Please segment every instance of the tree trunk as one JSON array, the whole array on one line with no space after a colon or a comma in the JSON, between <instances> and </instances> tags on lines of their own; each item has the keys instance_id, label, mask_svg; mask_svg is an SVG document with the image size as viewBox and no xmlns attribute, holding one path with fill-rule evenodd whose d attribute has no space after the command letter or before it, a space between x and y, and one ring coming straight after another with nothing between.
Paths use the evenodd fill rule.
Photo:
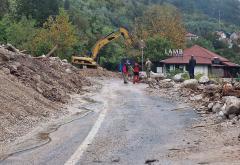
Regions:
<instances>
[{"instance_id":1,"label":"tree trunk","mask_svg":"<svg viewBox=\"0 0 240 165\"><path fill-rule=\"evenodd\" d=\"M58 48L58 45L56 45L46 56L46 57L50 57Z\"/></svg>"}]
</instances>

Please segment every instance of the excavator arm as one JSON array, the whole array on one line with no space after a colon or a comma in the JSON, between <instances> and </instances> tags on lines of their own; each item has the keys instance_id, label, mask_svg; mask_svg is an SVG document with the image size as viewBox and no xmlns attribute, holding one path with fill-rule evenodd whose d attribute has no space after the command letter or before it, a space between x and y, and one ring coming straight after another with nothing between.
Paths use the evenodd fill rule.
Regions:
<instances>
[{"instance_id":1,"label":"excavator arm","mask_svg":"<svg viewBox=\"0 0 240 165\"><path fill-rule=\"evenodd\" d=\"M98 41L97 42L94 47L93 46L91 58L87 57L81 57L73 56L72 59L72 63L74 64L78 64L88 66L97 66L97 65L96 61L99 53L102 48L109 43L115 40L116 39L120 38L121 36L125 39L126 45L132 45L133 43L133 41L127 29L121 27L118 31L112 33L103 38Z\"/></svg>"}]
</instances>

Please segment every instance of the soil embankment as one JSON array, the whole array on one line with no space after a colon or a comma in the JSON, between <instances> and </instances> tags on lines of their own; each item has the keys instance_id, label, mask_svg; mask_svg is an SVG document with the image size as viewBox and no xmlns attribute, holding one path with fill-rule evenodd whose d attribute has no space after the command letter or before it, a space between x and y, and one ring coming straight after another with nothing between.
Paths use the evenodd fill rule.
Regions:
<instances>
[{"instance_id":1,"label":"soil embankment","mask_svg":"<svg viewBox=\"0 0 240 165\"><path fill-rule=\"evenodd\" d=\"M71 65L65 60L61 60L58 58L53 57L49 58L41 57L43 58L35 58L31 56L17 52L10 51L0 46L0 131L0 143L10 142L30 131L34 127L40 123L45 122L53 118L57 118L67 113L63 108L62 110L64 104L68 103L69 99L72 94L83 94L85 91L83 86L90 86L94 83L87 79L88 76L107 76L112 77L116 75L103 69L93 70L81 70Z\"/></svg>"}]
</instances>

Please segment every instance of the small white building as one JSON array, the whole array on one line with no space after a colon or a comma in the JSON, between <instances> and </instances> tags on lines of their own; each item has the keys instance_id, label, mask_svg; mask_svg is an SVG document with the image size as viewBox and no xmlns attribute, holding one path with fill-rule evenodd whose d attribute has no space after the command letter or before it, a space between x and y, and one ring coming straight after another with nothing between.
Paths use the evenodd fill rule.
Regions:
<instances>
[{"instance_id":1,"label":"small white building","mask_svg":"<svg viewBox=\"0 0 240 165\"><path fill-rule=\"evenodd\" d=\"M186 36L185 36L187 41L188 41L196 40L200 37L196 35L191 33L187 33Z\"/></svg>"},{"instance_id":2,"label":"small white building","mask_svg":"<svg viewBox=\"0 0 240 165\"><path fill-rule=\"evenodd\" d=\"M197 64L195 68L195 74L200 73L209 76L209 74L215 75L221 77L227 78L236 76L236 72L238 72L239 66L240 65L231 62L227 59L217 54L197 45L194 46L190 48L186 49L185 49L182 56L177 56L171 57L160 62L163 69L162 69L164 73L171 71L176 69L184 71L188 71L188 67L189 61L192 55L196 60Z\"/></svg>"},{"instance_id":3,"label":"small white building","mask_svg":"<svg viewBox=\"0 0 240 165\"><path fill-rule=\"evenodd\" d=\"M216 34L219 38L218 38L221 42L221 40L225 40L227 37L227 36L224 32L220 31L217 31Z\"/></svg>"}]
</instances>

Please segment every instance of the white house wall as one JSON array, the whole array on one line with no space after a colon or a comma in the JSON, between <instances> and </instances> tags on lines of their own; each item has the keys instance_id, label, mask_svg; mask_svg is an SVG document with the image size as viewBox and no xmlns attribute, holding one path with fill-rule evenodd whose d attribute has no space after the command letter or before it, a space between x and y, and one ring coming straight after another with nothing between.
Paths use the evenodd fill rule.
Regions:
<instances>
[{"instance_id":1,"label":"white house wall","mask_svg":"<svg viewBox=\"0 0 240 165\"><path fill-rule=\"evenodd\" d=\"M209 69L208 65L197 65L195 68L195 75L199 73L203 74L207 76L209 75ZM175 65L170 65L170 71L176 70L174 69L176 68ZM187 67L188 66L184 65L184 71L187 71ZM166 73L166 69L164 66L163 72Z\"/></svg>"},{"instance_id":2,"label":"white house wall","mask_svg":"<svg viewBox=\"0 0 240 165\"><path fill-rule=\"evenodd\" d=\"M209 70L208 71L208 66L206 65L197 65L195 68L195 75L199 73L203 74L207 76L208 76Z\"/></svg>"}]
</instances>

